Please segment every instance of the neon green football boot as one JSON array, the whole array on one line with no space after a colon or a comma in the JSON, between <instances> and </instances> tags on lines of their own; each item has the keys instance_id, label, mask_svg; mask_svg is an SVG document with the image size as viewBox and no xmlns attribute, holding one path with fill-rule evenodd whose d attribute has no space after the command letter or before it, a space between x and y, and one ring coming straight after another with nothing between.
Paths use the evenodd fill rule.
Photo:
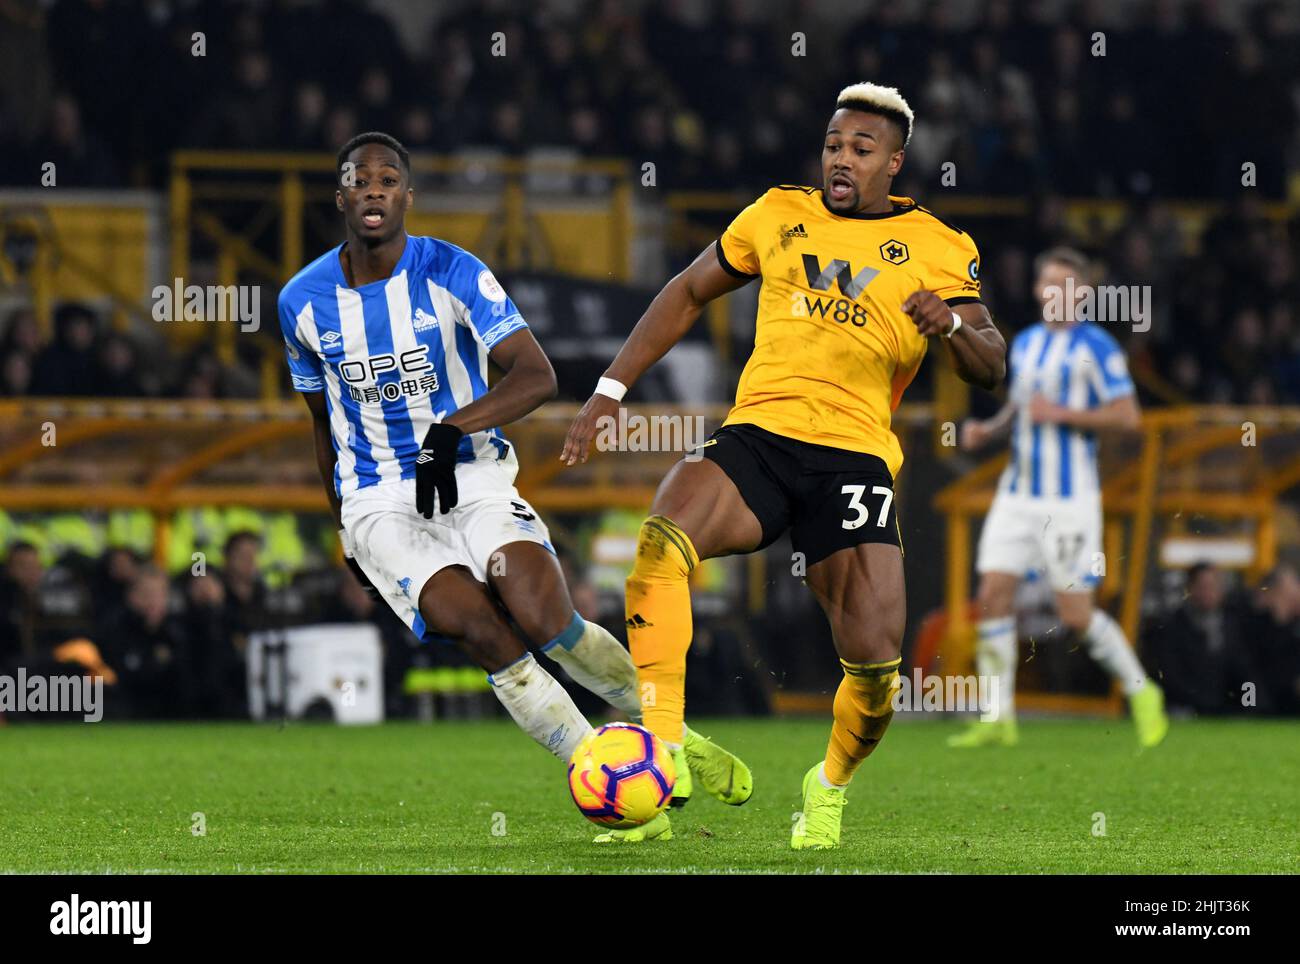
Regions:
<instances>
[{"instance_id":1,"label":"neon green football boot","mask_svg":"<svg viewBox=\"0 0 1300 964\"><path fill-rule=\"evenodd\" d=\"M684 748L679 748L673 751L673 756L676 773L676 778L670 802L670 806L677 808L685 806L692 794L693 788L691 772Z\"/></svg>"},{"instance_id":2,"label":"neon green football boot","mask_svg":"<svg viewBox=\"0 0 1300 964\"><path fill-rule=\"evenodd\" d=\"M705 737L686 727L683 750L688 766L689 774L699 781L705 790L723 803L733 806L740 806L749 800L753 792L752 774L747 765L736 756Z\"/></svg>"},{"instance_id":3,"label":"neon green football boot","mask_svg":"<svg viewBox=\"0 0 1300 964\"><path fill-rule=\"evenodd\" d=\"M793 849L831 849L839 846L842 816L846 800L846 790L825 787L819 777L822 762L818 762L806 773L802 783L803 809L792 830L791 845Z\"/></svg>"},{"instance_id":4,"label":"neon green football boot","mask_svg":"<svg viewBox=\"0 0 1300 964\"><path fill-rule=\"evenodd\" d=\"M970 724L960 733L950 736L945 743L952 748L971 748L987 746L1015 746L1018 742L1018 731L1015 716L1009 715L997 720L987 721L976 721Z\"/></svg>"},{"instance_id":5,"label":"neon green football boot","mask_svg":"<svg viewBox=\"0 0 1300 964\"><path fill-rule=\"evenodd\" d=\"M1129 697L1130 709L1140 747L1146 749L1156 747L1165 737L1169 728L1169 721L1164 709L1163 690L1148 678L1142 688Z\"/></svg>"},{"instance_id":6,"label":"neon green football boot","mask_svg":"<svg viewBox=\"0 0 1300 964\"><path fill-rule=\"evenodd\" d=\"M667 841L673 839L671 823L666 812L662 812L643 825L627 829L613 829L597 836L593 842L597 844L624 843L637 843L649 841Z\"/></svg>"}]
</instances>

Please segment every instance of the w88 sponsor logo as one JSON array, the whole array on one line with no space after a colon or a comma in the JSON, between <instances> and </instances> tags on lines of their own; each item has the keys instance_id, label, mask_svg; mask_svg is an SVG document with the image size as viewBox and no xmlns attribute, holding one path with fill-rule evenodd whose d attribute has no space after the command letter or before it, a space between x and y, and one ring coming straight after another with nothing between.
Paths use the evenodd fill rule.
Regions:
<instances>
[{"instance_id":1,"label":"w88 sponsor logo","mask_svg":"<svg viewBox=\"0 0 1300 964\"><path fill-rule=\"evenodd\" d=\"M819 297L811 298L805 295L796 295L793 310L796 315L827 318L841 324L850 323L857 327L864 327L870 320L865 306L845 298L836 299Z\"/></svg>"}]
</instances>

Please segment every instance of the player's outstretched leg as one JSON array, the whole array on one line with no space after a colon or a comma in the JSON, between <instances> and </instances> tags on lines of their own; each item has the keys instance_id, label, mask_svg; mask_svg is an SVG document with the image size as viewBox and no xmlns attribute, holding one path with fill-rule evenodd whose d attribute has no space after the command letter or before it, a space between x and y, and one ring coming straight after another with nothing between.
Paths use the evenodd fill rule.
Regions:
<instances>
[{"instance_id":1,"label":"player's outstretched leg","mask_svg":"<svg viewBox=\"0 0 1300 964\"><path fill-rule=\"evenodd\" d=\"M427 581L419 596L420 609L428 629L452 638L487 673L493 691L520 728L565 764L591 727L561 685L529 653L484 587L464 567L452 566L439 571Z\"/></svg>"},{"instance_id":2,"label":"player's outstretched leg","mask_svg":"<svg viewBox=\"0 0 1300 964\"><path fill-rule=\"evenodd\" d=\"M973 721L963 731L948 738L947 745L956 748L971 748L987 746L1012 746L1019 742L1015 715L1014 694L1018 653L1015 618L1013 610L1015 590L1019 582L1019 576L1002 572L984 572L981 577L978 598L981 617L977 627L976 664L977 673L985 686L990 688L996 680L997 701L992 719Z\"/></svg>"},{"instance_id":3,"label":"player's outstretched leg","mask_svg":"<svg viewBox=\"0 0 1300 964\"><path fill-rule=\"evenodd\" d=\"M690 774L706 791L728 805L741 805L752 796L752 774L740 758L685 726L684 715L686 655L693 632L688 577L700 560L692 540L682 527L664 515L653 515L644 522L639 533L636 562L627 582L626 605L629 640L638 674L644 724L672 749L676 759L685 758Z\"/></svg>"},{"instance_id":4,"label":"player's outstretched leg","mask_svg":"<svg viewBox=\"0 0 1300 964\"><path fill-rule=\"evenodd\" d=\"M732 480L718 464L707 459L683 459L666 475L652 506L652 514L640 528L635 565L627 581L625 604L629 646L637 673L644 725L673 750L679 769L684 769L711 794L732 805L742 803L752 795L752 775L740 759L687 728L684 719L686 657L693 631L688 576L702 558L754 550L762 540L762 528ZM613 831L627 841L636 837L628 832Z\"/></svg>"},{"instance_id":5,"label":"player's outstretched leg","mask_svg":"<svg viewBox=\"0 0 1300 964\"><path fill-rule=\"evenodd\" d=\"M612 705L630 721L641 723L642 711L636 671L627 649L600 624L586 621L574 608L557 559L549 550L534 542L520 541L499 547L493 554L497 563L487 568L492 587L527 638L544 653L560 665L575 682ZM683 806L691 794L691 773L684 749L673 751L679 778L674 788L673 805Z\"/></svg>"},{"instance_id":6,"label":"player's outstretched leg","mask_svg":"<svg viewBox=\"0 0 1300 964\"><path fill-rule=\"evenodd\" d=\"M861 763L875 750L893 717L893 697L899 686L900 647L905 620L905 597L901 552L896 545L874 543L840 550L809 568L808 581L829 621L844 672L833 703L834 719L825 760L808 771L803 778L803 810L792 831L791 846L795 849L823 849L839 847L847 787Z\"/></svg>"},{"instance_id":7,"label":"player's outstretched leg","mask_svg":"<svg viewBox=\"0 0 1300 964\"><path fill-rule=\"evenodd\" d=\"M1059 593L1058 602L1063 621L1080 633L1090 655L1117 681L1128 700L1138 742L1141 748L1151 748L1161 743L1169 730L1169 721L1164 709L1164 701L1162 689L1146 675L1136 654L1118 623L1103 610L1093 607L1090 594L1074 593Z\"/></svg>"}]
</instances>

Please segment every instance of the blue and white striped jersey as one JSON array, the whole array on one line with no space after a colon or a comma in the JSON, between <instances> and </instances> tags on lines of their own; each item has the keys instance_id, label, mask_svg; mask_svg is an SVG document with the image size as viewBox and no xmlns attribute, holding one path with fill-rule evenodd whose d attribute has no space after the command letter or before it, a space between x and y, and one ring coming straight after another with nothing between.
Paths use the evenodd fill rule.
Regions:
<instances>
[{"instance_id":1,"label":"blue and white striped jersey","mask_svg":"<svg viewBox=\"0 0 1300 964\"><path fill-rule=\"evenodd\" d=\"M348 287L339 258L341 244L305 267L280 291L279 316L294 386L300 392L325 391L336 458L335 485L339 496L372 485L414 477L415 460L429 426L486 393L488 352L507 336L527 326L509 297L482 261L453 244L433 238L410 236L391 277L355 288ZM510 448L498 429L493 428L462 439L459 461L505 458Z\"/></svg>"},{"instance_id":2,"label":"blue and white striped jersey","mask_svg":"<svg viewBox=\"0 0 1300 964\"><path fill-rule=\"evenodd\" d=\"M1135 391L1123 351L1113 337L1094 322L1083 321L1066 328L1051 328L1040 322L1022 331L1014 338L1010 353L1010 398L1017 407L1011 439L1011 459L999 482L999 491L1016 495L1059 498L1096 497L1100 491L1096 434L1062 425L1033 424L1028 412L1029 400L1038 393L1054 403L1078 410L1094 409Z\"/></svg>"}]
</instances>

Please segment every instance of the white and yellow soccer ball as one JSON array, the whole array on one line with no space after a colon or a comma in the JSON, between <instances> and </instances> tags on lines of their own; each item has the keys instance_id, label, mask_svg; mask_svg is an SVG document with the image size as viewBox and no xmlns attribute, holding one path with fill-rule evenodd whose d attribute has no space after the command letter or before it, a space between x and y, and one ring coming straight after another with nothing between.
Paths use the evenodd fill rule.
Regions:
<instances>
[{"instance_id":1,"label":"white and yellow soccer ball","mask_svg":"<svg viewBox=\"0 0 1300 964\"><path fill-rule=\"evenodd\" d=\"M643 727L628 723L611 723L595 729L575 749L568 768L569 790L580 812L590 820L603 826L623 829L643 825L668 807L676 780L676 771L673 756L664 743Z\"/></svg>"}]
</instances>

